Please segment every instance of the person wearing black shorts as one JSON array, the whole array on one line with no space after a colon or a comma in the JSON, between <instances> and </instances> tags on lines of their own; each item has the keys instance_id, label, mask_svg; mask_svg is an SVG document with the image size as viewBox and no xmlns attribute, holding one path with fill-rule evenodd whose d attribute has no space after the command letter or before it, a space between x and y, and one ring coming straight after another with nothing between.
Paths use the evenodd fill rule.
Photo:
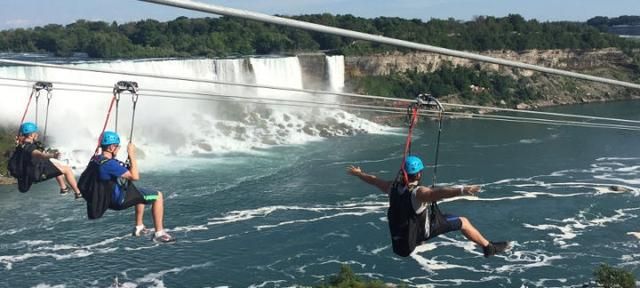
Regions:
<instances>
[{"instance_id":1,"label":"person wearing black shorts","mask_svg":"<svg viewBox=\"0 0 640 288\"><path fill-rule=\"evenodd\" d=\"M115 132L109 131L105 131L101 136L101 146L102 154L98 155L91 160L99 163L99 179L103 181L110 181L115 184L110 199L111 201L108 208L114 210L123 210L135 206L135 226L133 230L133 236L143 236L152 232L143 225L143 218L145 205L151 205L155 232L152 240L156 242L165 243L175 242L175 238L169 234L164 229L164 214L163 193L151 189L137 188L132 182L140 179L134 145L130 142L127 147L128 156L130 163L128 167L124 163L117 160L116 156L120 148L120 138Z\"/></svg>"},{"instance_id":2,"label":"person wearing black shorts","mask_svg":"<svg viewBox=\"0 0 640 288\"><path fill-rule=\"evenodd\" d=\"M45 152L43 147L37 141L39 137L37 125L31 122L26 122L20 125L20 134L16 140L17 145L14 154L10 160L9 165L9 169L12 175L18 179L18 187L21 192L27 192L33 183L38 183L50 179L55 178L59 185L61 194L65 194L70 191L68 185L74 190L77 199L81 197L79 188L71 167L58 160L60 152L51 153Z\"/></svg>"},{"instance_id":3,"label":"person wearing black shorts","mask_svg":"<svg viewBox=\"0 0 640 288\"><path fill-rule=\"evenodd\" d=\"M492 242L487 240L471 223L467 218L449 214L440 214L439 210L436 205L437 213L433 213L434 206L430 204L444 199L467 195L471 196L475 195L480 191L480 187L476 185L449 187L427 187L419 185L424 167L421 159L415 156L407 156L404 168L407 173L409 182L405 185L393 185L397 182L383 180L362 171L361 167L351 166L347 168L348 173L359 178L365 182L378 188L390 197L392 193L411 193L406 209L412 209L421 224L415 227L418 234L416 240L418 245L437 236L454 231L461 231L465 237L482 247L484 256L489 257L505 251L510 245L506 242ZM400 205L391 201L391 205ZM393 209L398 207L389 207Z\"/></svg>"}]
</instances>

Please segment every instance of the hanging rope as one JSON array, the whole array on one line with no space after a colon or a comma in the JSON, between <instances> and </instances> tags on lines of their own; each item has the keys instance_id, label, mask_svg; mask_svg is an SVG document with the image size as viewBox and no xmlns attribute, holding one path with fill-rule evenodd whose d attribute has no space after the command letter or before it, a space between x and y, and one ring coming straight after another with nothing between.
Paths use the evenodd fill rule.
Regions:
<instances>
[{"instance_id":1,"label":"hanging rope","mask_svg":"<svg viewBox=\"0 0 640 288\"><path fill-rule=\"evenodd\" d=\"M35 88L32 88L31 94L30 94L27 105L26 104L25 110L19 124L17 135L20 136L20 127L23 124L29 109L31 101L32 101L33 97L36 92Z\"/></svg>"},{"instance_id":2,"label":"hanging rope","mask_svg":"<svg viewBox=\"0 0 640 288\"><path fill-rule=\"evenodd\" d=\"M36 126L38 126L39 112L39 104L40 90L37 90L35 97L35 122Z\"/></svg>"},{"instance_id":3,"label":"hanging rope","mask_svg":"<svg viewBox=\"0 0 640 288\"><path fill-rule=\"evenodd\" d=\"M97 155L100 148L100 143L101 145L103 135L105 131L113 108L116 101L116 96L115 93L111 100L109 107L104 123L103 127L98 140L97 146L94 152L94 155Z\"/></svg>"},{"instance_id":4,"label":"hanging rope","mask_svg":"<svg viewBox=\"0 0 640 288\"><path fill-rule=\"evenodd\" d=\"M118 130L118 124L119 106L120 96L120 92L116 92L114 87L114 97L116 109L115 110L115 119L114 130L117 134Z\"/></svg>"},{"instance_id":5,"label":"hanging rope","mask_svg":"<svg viewBox=\"0 0 640 288\"><path fill-rule=\"evenodd\" d=\"M133 102L132 110L132 114L131 127L130 132L129 143L133 143L133 135L135 119L136 109L138 98L139 96L137 92L138 91L138 87L136 82L132 82L133 92L131 92L132 94L132 104Z\"/></svg>"},{"instance_id":6,"label":"hanging rope","mask_svg":"<svg viewBox=\"0 0 640 288\"><path fill-rule=\"evenodd\" d=\"M435 187L437 183L437 174L439 159L440 142L442 130L443 117L445 111L441 103L434 97L430 95L426 95L420 94L418 99L423 101L422 105L429 107L432 107L438 109L438 131L436 139L435 152L434 170L432 178L432 187Z\"/></svg>"},{"instance_id":7,"label":"hanging rope","mask_svg":"<svg viewBox=\"0 0 640 288\"><path fill-rule=\"evenodd\" d=\"M405 168L405 164L407 156L410 155L411 149L412 138L413 130L418 120L418 115L419 105L411 105L409 109L410 109L409 121L409 129L405 143L405 147L402 160L401 169L402 174L405 185L408 185L409 181L408 174Z\"/></svg>"},{"instance_id":8,"label":"hanging rope","mask_svg":"<svg viewBox=\"0 0 640 288\"><path fill-rule=\"evenodd\" d=\"M46 89L47 91L47 101L45 117L45 122L43 136L43 143L46 143L47 134L48 124L48 120L50 103L52 98L52 88L53 88L51 83L47 83L49 84Z\"/></svg>"}]
</instances>

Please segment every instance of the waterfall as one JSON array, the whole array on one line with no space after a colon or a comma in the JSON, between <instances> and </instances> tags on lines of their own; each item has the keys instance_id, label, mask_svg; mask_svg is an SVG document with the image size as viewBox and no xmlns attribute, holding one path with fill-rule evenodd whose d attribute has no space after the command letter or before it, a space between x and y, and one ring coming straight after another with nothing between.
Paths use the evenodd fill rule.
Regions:
<instances>
[{"instance_id":1,"label":"waterfall","mask_svg":"<svg viewBox=\"0 0 640 288\"><path fill-rule=\"evenodd\" d=\"M344 85L345 79L345 73L344 56L340 55L335 56L326 56L327 69L329 84L331 91L336 92L343 92Z\"/></svg>"},{"instance_id":2,"label":"waterfall","mask_svg":"<svg viewBox=\"0 0 640 288\"><path fill-rule=\"evenodd\" d=\"M62 148L68 158L75 159L81 163L88 159L100 131L112 95L109 88L98 89L102 92L75 92L62 89L79 87L56 84L57 81L111 86L118 81L126 80L139 82L141 96L138 103L134 139L151 161L162 159L154 155L198 155L238 151L246 152L281 144L299 144L333 135L345 135L368 131L380 131L385 128L340 110L296 108L277 106L226 102L194 101L149 97L144 97L145 89L153 89L215 93L239 96L264 97L284 99L313 99L324 101L328 99L286 91L240 87L226 85L122 75L63 70L50 68L12 66L0 68L0 76L52 82L54 86L49 125L49 134L52 146ZM253 83L302 89L304 85L298 57L276 58L168 60L91 62L65 65L81 67L185 77L244 83ZM1 83L17 83L0 80L0 92L3 97L0 113L1 124L17 125L31 89L2 86ZM344 85L344 57L334 56L327 59L330 82L326 85L339 92ZM124 93L120 103L118 132L126 143L129 133L131 110L131 99ZM34 119L33 108L26 120ZM112 120L107 129L115 130Z\"/></svg>"}]
</instances>

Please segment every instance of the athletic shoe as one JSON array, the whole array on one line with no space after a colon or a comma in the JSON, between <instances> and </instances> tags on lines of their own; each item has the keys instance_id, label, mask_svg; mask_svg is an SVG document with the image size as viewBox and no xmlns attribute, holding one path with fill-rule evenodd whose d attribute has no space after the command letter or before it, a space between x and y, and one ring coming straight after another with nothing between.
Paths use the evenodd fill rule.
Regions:
<instances>
[{"instance_id":1,"label":"athletic shoe","mask_svg":"<svg viewBox=\"0 0 640 288\"><path fill-rule=\"evenodd\" d=\"M79 199L82 198L82 194L80 193L74 193L74 194L75 199Z\"/></svg>"},{"instance_id":2,"label":"athletic shoe","mask_svg":"<svg viewBox=\"0 0 640 288\"><path fill-rule=\"evenodd\" d=\"M133 231L132 236L137 237L145 236L151 234L151 229L147 229L147 228L143 226L143 227L139 229L136 227L134 227Z\"/></svg>"},{"instance_id":3,"label":"athletic shoe","mask_svg":"<svg viewBox=\"0 0 640 288\"><path fill-rule=\"evenodd\" d=\"M164 231L161 235L155 236L154 234L153 240L154 242L159 243L171 243L176 242L176 239L167 233L165 232Z\"/></svg>"},{"instance_id":4,"label":"athletic shoe","mask_svg":"<svg viewBox=\"0 0 640 288\"><path fill-rule=\"evenodd\" d=\"M510 246L509 246L508 242L490 242L488 246L483 247L484 257L488 257L505 252Z\"/></svg>"},{"instance_id":5,"label":"athletic shoe","mask_svg":"<svg viewBox=\"0 0 640 288\"><path fill-rule=\"evenodd\" d=\"M63 195L68 193L70 190L70 189L71 188L67 187L63 189L61 187L60 192L60 194L64 194Z\"/></svg>"}]
</instances>

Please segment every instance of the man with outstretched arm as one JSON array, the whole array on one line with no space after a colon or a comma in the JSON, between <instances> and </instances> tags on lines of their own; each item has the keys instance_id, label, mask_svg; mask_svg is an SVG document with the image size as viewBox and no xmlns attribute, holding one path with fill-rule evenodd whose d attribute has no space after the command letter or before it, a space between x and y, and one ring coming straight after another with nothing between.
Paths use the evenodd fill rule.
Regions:
<instances>
[{"instance_id":1,"label":"man with outstretched arm","mask_svg":"<svg viewBox=\"0 0 640 288\"><path fill-rule=\"evenodd\" d=\"M19 129L19 136L16 137L16 149L9 162L8 168L12 176L18 178L18 187L21 192L27 192L33 183L38 183L53 178L55 178L59 185L61 194L65 194L69 192L69 186L74 190L77 199L81 197L79 188L71 167L58 160L60 153L58 152L53 153L45 152L44 145L37 141L39 137L37 124L30 122L24 122Z\"/></svg>"},{"instance_id":2,"label":"man with outstretched arm","mask_svg":"<svg viewBox=\"0 0 640 288\"><path fill-rule=\"evenodd\" d=\"M115 184L111 196L109 208L113 210L123 210L135 205L135 226L133 230L133 236L143 236L151 233L151 230L144 227L143 220L145 205L151 205L155 232L152 240L156 242L165 243L175 242L175 238L165 231L163 225L164 208L163 203L163 196L162 192L149 189L135 187L132 182L140 179L134 144L130 142L127 147L128 157L130 165L127 169L125 164L117 160L116 156L120 148L120 138L115 132L105 131L102 136L100 145L102 153L91 160L99 163L99 179L103 181L111 181Z\"/></svg>"},{"instance_id":3,"label":"man with outstretched arm","mask_svg":"<svg viewBox=\"0 0 640 288\"><path fill-rule=\"evenodd\" d=\"M389 212L389 223L393 242L398 238L407 239L406 235L393 235L397 234L418 234L409 240L418 243L409 243L410 248L406 249L402 256L408 256L415 246L436 236L446 233L460 230L465 237L483 248L483 255L487 257L504 252L509 246L507 242L492 242L487 240L471 223L467 218L446 214L440 214L439 208L429 205L443 199L469 195L475 195L480 191L480 187L475 185L448 187L427 187L419 185L422 177L424 166L420 158L413 156L408 156L405 160L404 169L407 174L409 183L399 183L405 180L387 181L366 173L360 167L352 166L347 167L348 173L377 188L391 197ZM411 212L408 217L415 217L417 225L406 228L414 231L395 232L403 229L394 226L396 217L391 215L403 214L407 211ZM404 219L396 225L407 225L408 220ZM406 196L407 201L395 200L402 196ZM394 253L396 249L394 242Z\"/></svg>"}]
</instances>

